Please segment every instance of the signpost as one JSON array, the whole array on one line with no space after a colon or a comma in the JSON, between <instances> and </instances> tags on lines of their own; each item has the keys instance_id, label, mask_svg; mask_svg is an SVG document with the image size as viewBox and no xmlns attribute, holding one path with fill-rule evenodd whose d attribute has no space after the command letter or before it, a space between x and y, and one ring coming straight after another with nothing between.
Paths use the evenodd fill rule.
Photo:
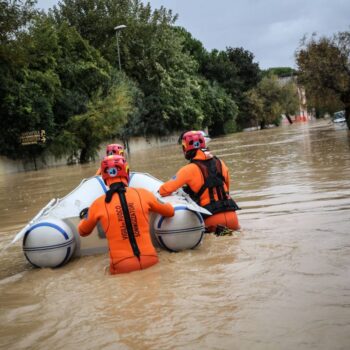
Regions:
<instances>
[{"instance_id":1,"label":"signpost","mask_svg":"<svg viewBox=\"0 0 350 350\"><path fill-rule=\"evenodd\" d=\"M44 144L46 141L46 134L45 130L40 130L36 131L33 131L22 133L19 138L19 140L22 146L35 145L40 144ZM37 170L36 158L35 157L35 152L29 152L32 153L32 154L35 170ZM35 151L34 150L29 147L29 150Z\"/></svg>"},{"instance_id":2,"label":"signpost","mask_svg":"<svg viewBox=\"0 0 350 350\"><path fill-rule=\"evenodd\" d=\"M20 137L20 141L21 145L26 146L24 145L41 144L46 142L46 134L45 130L40 130L38 131L33 131L22 133Z\"/></svg>"}]
</instances>

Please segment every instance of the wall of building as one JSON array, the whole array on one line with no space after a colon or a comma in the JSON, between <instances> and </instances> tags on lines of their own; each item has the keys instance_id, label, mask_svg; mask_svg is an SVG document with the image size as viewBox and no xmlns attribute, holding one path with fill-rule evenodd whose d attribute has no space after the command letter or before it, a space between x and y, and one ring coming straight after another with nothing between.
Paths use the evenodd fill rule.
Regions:
<instances>
[{"instance_id":1,"label":"wall of building","mask_svg":"<svg viewBox=\"0 0 350 350\"><path fill-rule=\"evenodd\" d=\"M45 155L41 158L39 158L34 161L30 161L12 160L2 156L0 156L0 175L3 174L35 170L35 162L37 169L41 169L54 166L60 166L69 164L72 160L66 158L56 159L52 156L49 155ZM131 154L140 150L149 149L149 148L158 147L165 144L175 144L177 143L180 132L167 136L146 138L142 137L134 137L129 140L127 144L128 149ZM115 139L105 143L101 145L100 149L98 151L98 157L102 159L105 154L105 148L107 144L112 143L118 143L123 144L122 140Z\"/></svg>"}]
</instances>

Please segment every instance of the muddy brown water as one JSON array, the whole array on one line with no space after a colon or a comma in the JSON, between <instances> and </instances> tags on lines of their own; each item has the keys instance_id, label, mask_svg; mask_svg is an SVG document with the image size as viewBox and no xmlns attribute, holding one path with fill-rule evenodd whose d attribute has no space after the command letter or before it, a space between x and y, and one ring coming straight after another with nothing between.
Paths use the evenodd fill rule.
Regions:
<instances>
[{"instance_id":1,"label":"muddy brown water","mask_svg":"<svg viewBox=\"0 0 350 350\"><path fill-rule=\"evenodd\" d=\"M7 349L310 349L350 349L350 136L348 131L323 122L299 124L261 131L235 134L213 140L210 145L213 152L225 161L231 171L231 193L243 209L239 214L242 230L232 236L218 237L207 235L199 249L177 253L160 252L160 264L146 270L113 277L104 272L109 260L106 254L75 259L60 269L34 269L26 262L19 242L0 253L0 349ZM53 197L62 197L78 185L83 178L93 175L98 165L58 167L39 171L0 176L0 248L5 247L19 230ZM164 181L173 175L178 167L186 163L177 144L135 153L130 156L131 170L148 172Z\"/></svg>"}]
</instances>

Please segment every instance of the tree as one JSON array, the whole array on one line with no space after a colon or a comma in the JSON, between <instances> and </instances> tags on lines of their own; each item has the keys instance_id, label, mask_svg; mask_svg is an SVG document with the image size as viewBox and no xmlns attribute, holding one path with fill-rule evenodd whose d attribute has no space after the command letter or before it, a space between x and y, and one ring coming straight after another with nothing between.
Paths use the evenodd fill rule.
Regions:
<instances>
[{"instance_id":1,"label":"tree","mask_svg":"<svg viewBox=\"0 0 350 350\"><path fill-rule=\"evenodd\" d=\"M220 51L214 50L208 55L206 60L202 66L201 71L204 76L211 81L216 81L229 93L238 106L237 124L241 129L249 123L249 103L246 99L246 92L256 86L260 80L260 70L258 64L253 62L254 56L252 53L242 48L233 48L229 47L224 51Z\"/></svg>"},{"instance_id":2,"label":"tree","mask_svg":"<svg viewBox=\"0 0 350 350\"><path fill-rule=\"evenodd\" d=\"M339 32L331 38L323 37L318 39L313 35L310 40L303 39L300 47L296 53L296 59L299 70L298 78L300 83L305 87L306 93L309 103L313 104L317 108L327 108L331 112L332 106L341 104L345 110L345 114L348 127L350 130L350 32Z\"/></svg>"},{"instance_id":3,"label":"tree","mask_svg":"<svg viewBox=\"0 0 350 350\"><path fill-rule=\"evenodd\" d=\"M249 111L249 115L248 113L247 117L249 124L250 125L254 125L258 126L262 119L264 115L264 102L265 102L262 96L261 96L256 88L246 91L245 95L246 105Z\"/></svg>"},{"instance_id":4,"label":"tree","mask_svg":"<svg viewBox=\"0 0 350 350\"><path fill-rule=\"evenodd\" d=\"M4 42L0 52L0 83L0 110L1 114L0 135L0 153L14 159L19 158L35 158L48 149L57 156L77 154L83 162L93 157L95 150L100 146L96 143L120 132L128 117L134 113L135 108L131 108L135 88L124 76L115 73L113 67L102 57L100 53L81 37L76 30L65 22L57 24L49 17L42 13L36 13L26 23L18 18L5 28L11 28L11 32L0 35ZM20 137L23 132L45 130L47 143L27 146L21 145ZM21 6L15 7L15 16L22 18ZM108 133L101 124L100 120L106 120ZM85 126L89 133L83 134L84 125L82 121L86 121ZM20 23L21 29L17 28L15 23ZM92 124L96 126L96 131L91 128ZM10 13L14 11L10 6ZM26 6L23 11L28 12ZM124 97L119 99L118 94ZM87 140L87 135L92 140ZM102 108L101 103L106 105Z\"/></svg>"},{"instance_id":5,"label":"tree","mask_svg":"<svg viewBox=\"0 0 350 350\"><path fill-rule=\"evenodd\" d=\"M94 158L100 143L121 133L124 126L129 118L138 113L134 98L140 92L125 75L115 70L101 55L99 51L91 46L74 28L69 26L65 21L57 26L57 32L59 47L59 54L57 58L57 72L60 78L61 86L53 107L55 114L56 131L50 150L55 156L71 155L69 157L78 157L80 162L84 163Z\"/></svg>"},{"instance_id":6,"label":"tree","mask_svg":"<svg viewBox=\"0 0 350 350\"><path fill-rule=\"evenodd\" d=\"M145 51L152 43L154 32L161 36L161 29L172 25L176 20L177 16L173 16L172 11L163 8L152 10L149 3L144 4L141 0L120 0L116 1L104 0L64 0L58 3L50 13L57 23L67 22L70 26L74 26L81 36L86 40L94 47L99 50L103 57L108 60L111 65L117 67L117 52L116 33L114 29L117 25L124 24L128 28L121 32L120 50L120 54L123 59L123 69L129 74L133 73L138 66L138 62L142 57Z\"/></svg>"},{"instance_id":7,"label":"tree","mask_svg":"<svg viewBox=\"0 0 350 350\"><path fill-rule=\"evenodd\" d=\"M134 113L134 105L133 97L130 93L129 81L125 77L121 80L120 77L111 88L106 96L98 90L88 104L86 113L75 115L70 118L66 123L62 133L56 136L51 152L58 156L70 154L75 157L79 157L80 163L85 163L96 156L96 151L101 143L105 140L115 137L126 123L130 114Z\"/></svg>"},{"instance_id":8,"label":"tree","mask_svg":"<svg viewBox=\"0 0 350 350\"><path fill-rule=\"evenodd\" d=\"M300 102L296 83L292 80L281 86L281 95L280 102L283 112L287 117L287 118L291 123L290 115L294 115L298 112L300 104Z\"/></svg>"},{"instance_id":9,"label":"tree","mask_svg":"<svg viewBox=\"0 0 350 350\"><path fill-rule=\"evenodd\" d=\"M187 53L188 54L197 62L198 66L198 69L200 72L204 64L208 59L209 54L202 44L202 42L194 38L185 28L181 27L172 27L174 31L183 37L182 48L183 46L183 52Z\"/></svg>"},{"instance_id":10,"label":"tree","mask_svg":"<svg viewBox=\"0 0 350 350\"><path fill-rule=\"evenodd\" d=\"M112 62L112 57L116 58L116 39L114 27L119 24L128 24L127 18L131 12L131 0L120 0L116 1L102 0L63 0L58 2L49 13L59 25L66 21L71 26L75 28L79 34L93 46L99 50L105 58ZM113 47L113 51L109 50Z\"/></svg>"},{"instance_id":11,"label":"tree","mask_svg":"<svg viewBox=\"0 0 350 350\"><path fill-rule=\"evenodd\" d=\"M138 0L109 1L105 0L65 0L53 11L53 16L58 23L65 21L75 26L81 35L96 47L109 62L116 67L116 38L114 27L118 24L124 24L128 27L121 33L120 49L123 71L138 84L144 95L143 107L139 109L139 113L129 120L125 129L125 134L131 132L135 135L159 134L168 133L173 130L196 126L200 127L204 118L200 103L196 98L200 86L197 74L198 66L196 62L184 48L183 44L186 39L184 32L172 27L176 19L172 14L171 10L167 10L163 7L152 11L149 3L145 4Z\"/></svg>"},{"instance_id":12,"label":"tree","mask_svg":"<svg viewBox=\"0 0 350 350\"><path fill-rule=\"evenodd\" d=\"M29 146L21 147L20 138L21 133L28 131L38 131L43 129L49 132L53 130L54 119L52 109L55 93L59 85L59 80L55 71L55 61L52 49L57 43L55 34L44 21L39 31L34 24L40 17L38 12L33 8L34 2L4 1L0 6L5 13L4 20L1 24L0 73L0 111L1 115L0 134L0 153L14 159L19 158L34 158L45 150L45 145Z\"/></svg>"},{"instance_id":13,"label":"tree","mask_svg":"<svg viewBox=\"0 0 350 350\"><path fill-rule=\"evenodd\" d=\"M38 10L34 8L36 1L34 0L27 0L23 1L17 0L2 0L0 3L0 41L1 45L0 47L0 51L2 55L6 52L8 48L3 46L12 42L14 42L19 33L23 32L23 28L38 14Z\"/></svg>"},{"instance_id":14,"label":"tree","mask_svg":"<svg viewBox=\"0 0 350 350\"><path fill-rule=\"evenodd\" d=\"M287 77L296 76L297 72L292 68L288 67L273 67L262 71L262 76L273 75L274 75L280 78Z\"/></svg>"},{"instance_id":15,"label":"tree","mask_svg":"<svg viewBox=\"0 0 350 350\"><path fill-rule=\"evenodd\" d=\"M214 136L236 132L237 130L236 120L238 112L238 107L230 95L216 82L211 83L207 80L203 79L201 85L202 94L201 98L202 100L201 105L205 118L203 122L203 125L207 126L210 135Z\"/></svg>"},{"instance_id":16,"label":"tree","mask_svg":"<svg viewBox=\"0 0 350 350\"><path fill-rule=\"evenodd\" d=\"M285 98L288 90L282 87L279 83L277 77L273 76L266 76L259 83L256 88L254 88L247 92L246 95L250 112L249 116L259 124L261 129L265 129L267 125L272 124L278 125L280 121L281 115L289 106L289 104L283 105L285 102Z\"/></svg>"},{"instance_id":17,"label":"tree","mask_svg":"<svg viewBox=\"0 0 350 350\"><path fill-rule=\"evenodd\" d=\"M56 71L60 80L60 89L56 95L54 106L55 120L57 132L64 128L67 121L74 115L83 114L87 112L88 104L91 99L96 97L96 93L99 92L101 97L106 96L112 84L112 68L109 64L94 47L81 37L74 27L70 27L67 23L64 22L58 26L54 25L57 34L58 50L56 57L57 63Z\"/></svg>"},{"instance_id":18,"label":"tree","mask_svg":"<svg viewBox=\"0 0 350 350\"><path fill-rule=\"evenodd\" d=\"M125 65L125 69L130 77L136 80L144 95L144 110L137 134L163 134L175 130L193 127L201 127L204 116L200 106L200 100L196 97L200 96L200 83L197 74L198 66L195 60L183 48L184 37L167 24L146 24L140 23L134 29L137 33L136 37L137 42L130 45L130 55Z\"/></svg>"}]
</instances>

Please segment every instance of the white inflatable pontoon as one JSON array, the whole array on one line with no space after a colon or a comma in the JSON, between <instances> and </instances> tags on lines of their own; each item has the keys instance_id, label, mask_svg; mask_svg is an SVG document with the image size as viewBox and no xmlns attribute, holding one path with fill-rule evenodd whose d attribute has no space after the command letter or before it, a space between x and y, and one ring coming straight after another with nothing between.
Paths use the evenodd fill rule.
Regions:
<instances>
[{"instance_id":1,"label":"white inflatable pontoon","mask_svg":"<svg viewBox=\"0 0 350 350\"><path fill-rule=\"evenodd\" d=\"M100 176L94 176L81 182L79 186L62 199L53 199L16 235L11 244L23 239L23 250L28 262L37 267L56 267L63 266L73 257L96 254L108 251L108 246L105 234L101 226L97 225L93 232L87 237L81 238L77 230L78 224L80 220L79 215L82 209L90 206L95 199L106 193L108 189ZM164 217L159 214L154 213L150 215L150 229L152 240L155 246L175 252L187 249L192 249L198 246L202 241L205 227L201 214L212 215L208 211L198 205L186 194L181 189L169 197L162 197L163 202L169 202L175 207L175 215L170 218ZM133 172L130 177L129 186L131 187L147 189L159 197L158 190L162 182L149 174Z\"/></svg>"}]
</instances>

